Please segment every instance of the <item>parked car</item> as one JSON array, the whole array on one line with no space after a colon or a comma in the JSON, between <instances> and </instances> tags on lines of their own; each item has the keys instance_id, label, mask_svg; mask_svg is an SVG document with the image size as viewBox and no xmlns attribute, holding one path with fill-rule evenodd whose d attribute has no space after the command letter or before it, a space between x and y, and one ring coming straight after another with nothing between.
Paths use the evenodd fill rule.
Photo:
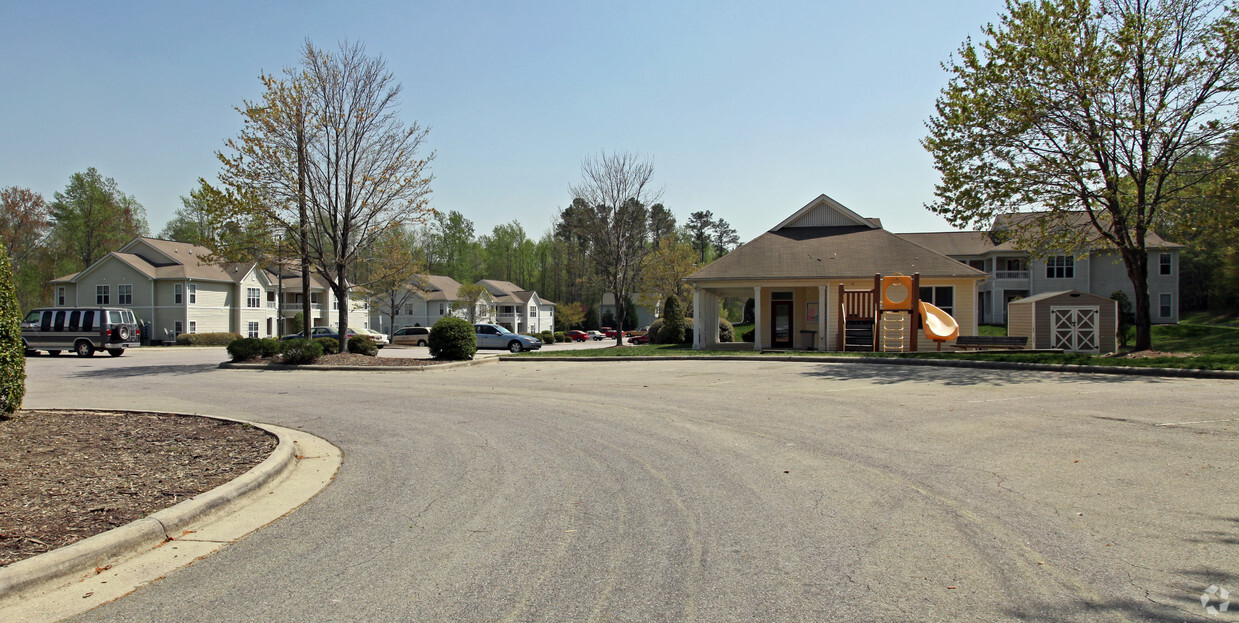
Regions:
<instances>
[{"instance_id":1,"label":"parked car","mask_svg":"<svg viewBox=\"0 0 1239 623\"><path fill-rule=\"evenodd\" d=\"M586 332L590 338L596 341L601 341L606 337L600 332L595 330L591 330Z\"/></svg>"},{"instance_id":2,"label":"parked car","mask_svg":"<svg viewBox=\"0 0 1239 623\"><path fill-rule=\"evenodd\" d=\"M609 327L601 327L601 333L607 338L615 338L617 333L616 329Z\"/></svg>"},{"instance_id":3,"label":"parked car","mask_svg":"<svg viewBox=\"0 0 1239 623\"><path fill-rule=\"evenodd\" d=\"M491 324L474 324L478 349L506 349L513 353L517 353L526 350L539 350L542 346L542 342L536 338L513 333L501 325Z\"/></svg>"},{"instance_id":4,"label":"parked car","mask_svg":"<svg viewBox=\"0 0 1239 623\"><path fill-rule=\"evenodd\" d=\"M643 333L629 337L628 342L635 345L646 344L650 343L650 337L647 331Z\"/></svg>"},{"instance_id":5,"label":"parked car","mask_svg":"<svg viewBox=\"0 0 1239 623\"><path fill-rule=\"evenodd\" d=\"M21 323L21 336L26 355L33 355L42 349L52 356L59 356L63 350L72 350L82 357L90 357L98 350L106 350L111 356L120 356L126 348L138 347L140 343L140 334L138 322L132 311L124 308L87 307L83 308L43 308L30 311Z\"/></svg>"},{"instance_id":6,"label":"parked car","mask_svg":"<svg viewBox=\"0 0 1239 623\"><path fill-rule=\"evenodd\" d=\"M394 332L392 339L392 343L399 345L422 346L427 346L429 337L430 329L427 327L403 327Z\"/></svg>"},{"instance_id":7,"label":"parked car","mask_svg":"<svg viewBox=\"0 0 1239 623\"><path fill-rule=\"evenodd\" d=\"M311 328L311 333L309 337L312 339L323 338L339 339L339 333L337 328L322 326ZM303 337L301 332L283 336L279 340L284 341ZM349 328L347 334L350 338L355 335L370 335L366 333L360 333L355 329Z\"/></svg>"},{"instance_id":8,"label":"parked car","mask_svg":"<svg viewBox=\"0 0 1239 623\"><path fill-rule=\"evenodd\" d=\"M590 339L590 335L584 331L576 330L571 330L566 332L565 333L565 337L575 342L583 342Z\"/></svg>"},{"instance_id":9,"label":"parked car","mask_svg":"<svg viewBox=\"0 0 1239 623\"><path fill-rule=\"evenodd\" d=\"M390 343L389 339L384 333L368 328L363 328L358 330L360 334L369 335L375 342L377 348L381 349Z\"/></svg>"}]
</instances>

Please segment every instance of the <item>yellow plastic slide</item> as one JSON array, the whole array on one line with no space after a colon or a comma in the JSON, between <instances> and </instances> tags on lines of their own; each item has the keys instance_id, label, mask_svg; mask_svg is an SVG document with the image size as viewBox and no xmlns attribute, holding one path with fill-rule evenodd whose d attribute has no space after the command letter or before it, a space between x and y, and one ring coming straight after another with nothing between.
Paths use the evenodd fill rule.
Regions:
<instances>
[{"instance_id":1,"label":"yellow plastic slide","mask_svg":"<svg viewBox=\"0 0 1239 623\"><path fill-rule=\"evenodd\" d=\"M923 320L923 329L927 338L936 342L939 351L943 342L955 339L959 333L959 325L953 317L941 309L927 302L920 301L920 310Z\"/></svg>"}]
</instances>

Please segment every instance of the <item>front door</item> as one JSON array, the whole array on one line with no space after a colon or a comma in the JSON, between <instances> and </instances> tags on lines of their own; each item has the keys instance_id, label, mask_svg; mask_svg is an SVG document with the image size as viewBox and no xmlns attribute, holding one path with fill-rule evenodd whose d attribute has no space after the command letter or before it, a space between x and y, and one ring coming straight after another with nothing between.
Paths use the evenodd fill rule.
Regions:
<instances>
[{"instance_id":1,"label":"front door","mask_svg":"<svg viewBox=\"0 0 1239 623\"><path fill-rule=\"evenodd\" d=\"M771 324L772 348L792 348L792 301L771 301Z\"/></svg>"}]
</instances>

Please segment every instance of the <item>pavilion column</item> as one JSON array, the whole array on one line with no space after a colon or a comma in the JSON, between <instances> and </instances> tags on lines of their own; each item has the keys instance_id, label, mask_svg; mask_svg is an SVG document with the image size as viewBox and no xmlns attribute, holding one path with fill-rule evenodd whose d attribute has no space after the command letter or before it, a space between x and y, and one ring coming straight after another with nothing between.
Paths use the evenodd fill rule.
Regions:
<instances>
[{"instance_id":1,"label":"pavilion column","mask_svg":"<svg viewBox=\"0 0 1239 623\"><path fill-rule=\"evenodd\" d=\"M754 301L754 351L761 351L764 339L763 312L764 309L762 301L762 286L754 286L754 291L753 295Z\"/></svg>"},{"instance_id":2,"label":"pavilion column","mask_svg":"<svg viewBox=\"0 0 1239 623\"><path fill-rule=\"evenodd\" d=\"M828 350L827 321L827 285L820 285L818 288L818 303L817 346L818 350L823 351Z\"/></svg>"},{"instance_id":3,"label":"pavilion column","mask_svg":"<svg viewBox=\"0 0 1239 623\"><path fill-rule=\"evenodd\" d=\"M703 337L701 328L702 320L702 288L695 288L693 295L693 317L694 321L693 334L693 350L702 350Z\"/></svg>"}]
</instances>

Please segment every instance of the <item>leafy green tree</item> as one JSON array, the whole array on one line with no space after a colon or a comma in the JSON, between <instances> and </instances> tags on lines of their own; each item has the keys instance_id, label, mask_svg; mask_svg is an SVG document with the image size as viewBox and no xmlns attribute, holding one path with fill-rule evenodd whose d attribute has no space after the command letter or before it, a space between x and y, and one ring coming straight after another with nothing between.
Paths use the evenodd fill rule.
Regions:
<instances>
[{"instance_id":1,"label":"leafy green tree","mask_svg":"<svg viewBox=\"0 0 1239 623\"><path fill-rule=\"evenodd\" d=\"M134 197L123 193L112 178L105 178L92 166L85 173L73 173L65 189L56 193L50 207L53 223L50 246L54 251L54 261L57 272L75 272L86 268L103 256L135 237L148 235L148 229L144 209Z\"/></svg>"},{"instance_id":2,"label":"leafy green tree","mask_svg":"<svg viewBox=\"0 0 1239 623\"><path fill-rule=\"evenodd\" d=\"M403 227L394 226L381 236L367 254L361 268L367 275L372 309L379 314L387 314L389 331L396 329L395 316L412 299L415 292L425 287L424 270L414 252L412 237Z\"/></svg>"},{"instance_id":3,"label":"leafy green tree","mask_svg":"<svg viewBox=\"0 0 1239 623\"><path fill-rule=\"evenodd\" d=\"M686 330L686 322L679 298L675 296L669 296L664 304L662 318L663 323L659 335L659 342L665 344L679 344L685 342Z\"/></svg>"},{"instance_id":4,"label":"leafy green tree","mask_svg":"<svg viewBox=\"0 0 1239 623\"><path fill-rule=\"evenodd\" d=\"M697 261L697 255L692 247L677 236L671 235L658 240L643 270L639 294L637 298L639 303L648 308L653 309L664 301L667 296L678 296L683 304L687 304L688 291L683 280L700 266Z\"/></svg>"},{"instance_id":5,"label":"leafy green tree","mask_svg":"<svg viewBox=\"0 0 1239 623\"><path fill-rule=\"evenodd\" d=\"M711 239L715 252L715 258L720 257L726 254L739 245L740 240L737 232L725 219L719 218L714 223Z\"/></svg>"},{"instance_id":6,"label":"leafy green tree","mask_svg":"<svg viewBox=\"0 0 1239 623\"><path fill-rule=\"evenodd\" d=\"M470 325L478 322L479 317L485 314L493 297L488 289L483 285L477 283L463 285L459 287L455 299L451 305L453 311L464 311Z\"/></svg>"},{"instance_id":7,"label":"leafy green tree","mask_svg":"<svg viewBox=\"0 0 1239 623\"><path fill-rule=\"evenodd\" d=\"M712 211L698 211L690 214L686 227L690 235L692 248L697 252L700 263L704 264L707 259L707 253L710 249L712 238L712 233L715 223Z\"/></svg>"},{"instance_id":8,"label":"leafy green tree","mask_svg":"<svg viewBox=\"0 0 1239 623\"><path fill-rule=\"evenodd\" d=\"M945 67L952 76L936 102L936 113L927 123L929 134L923 141L942 176L929 209L961 227L985 226L1000 214L1035 209L1041 211L1033 224L1015 234L1046 253L1102 244L1118 250L1135 291L1136 349L1151 347L1146 237L1163 216L1163 207L1208 177L1209 171L1190 172L1179 165L1194 152L1216 152L1236 123L1239 100L1239 29L1236 4L1201 0L1100 1L1074 0L1009 0L999 22L983 27L985 39L979 46L968 40ZM1064 226L1067 219L1084 221L1085 227Z\"/></svg>"},{"instance_id":9,"label":"leafy green tree","mask_svg":"<svg viewBox=\"0 0 1239 623\"><path fill-rule=\"evenodd\" d=\"M614 313L611 309L607 309L601 313L600 326L604 327L617 328L616 318Z\"/></svg>"},{"instance_id":10,"label":"leafy green tree","mask_svg":"<svg viewBox=\"0 0 1239 623\"><path fill-rule=\"evenodd\" d=\"M579 303L566 303L558 306L555 315L555 323L557 330L568 330L582 327L584 323L586 311L585 306Z\"/></svg>"},{"instance_id":11,"label":"leafy green tree","mask_svg":"<svg viewBox=\"0 0 1239 623\"><path fill-rule=\"evenodd\" d=\"M462 283L470 283L476 281L481 277L480 246L475 237L474 224L461 213L454 210L445 213L441 212L435 213L429 227L426 252L428 269L432 274L440 274L448 276Z\"/></svg>"},{"instance_id":12,"label":"leafy green tree","mask_svg":"<svg viewBox=\"0 0 1239 623\"><path fill-rule=\"evenodd\" d=\"M24 350L21 339L21 312L14 289L6 249L0 245L0 418L6 418L21 407L25 389Z\"/></svg>"}]
</instances>

